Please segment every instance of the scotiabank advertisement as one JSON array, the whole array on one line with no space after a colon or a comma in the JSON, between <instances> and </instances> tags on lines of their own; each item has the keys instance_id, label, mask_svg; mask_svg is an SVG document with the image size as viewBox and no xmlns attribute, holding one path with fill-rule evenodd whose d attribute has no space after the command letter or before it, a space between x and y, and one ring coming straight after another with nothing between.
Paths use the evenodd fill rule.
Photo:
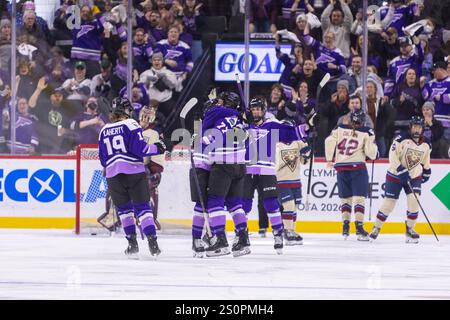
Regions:
<instances>
[{"instance_id":1,"label":"scotiabank advertisement","mask_svg":"<svg viewBox=\"0 0 450 320\"><path fill-rule=\"evenodd\" d=\"M76 187L76 157L23 158L2 157L0 164L0 227L2 227L2 218L9 217L35 218L40 217L75 219ZM166 220L191 220L193 204L190 200L189 179L189 162L184 159L179 161L166 161L161 183L159 187L159 220ZM314 163L312 175L312 184L309 210L305 210L304 201L300 206L298 213L298 221L337 222L341 221L340 208L335 170L326 169L324 162L320 159ZM428 216L433 223L450 224L450 161L433 161L431 179L423 185L420 200ZM102 169L98 160L87 160L81 162L80 183L80 209L82 218L96 218L105 211L106 181L102 174ZM366 220L374 221L383 199L385 178L388 165L387 161L380 160L374 166L373 182L371 186L372 209L368 198L366 202ZM403 192L394 210L389 217L388 222L404 222L406 215L406 198ZM303 200L306 197L308 166L301 168ZM256 199L249 220L258 220ZM419 213L419 222L427 222L421 213ZM370 178L372 169L371 161L367 166Z\"/></svg>"}]
</instances>

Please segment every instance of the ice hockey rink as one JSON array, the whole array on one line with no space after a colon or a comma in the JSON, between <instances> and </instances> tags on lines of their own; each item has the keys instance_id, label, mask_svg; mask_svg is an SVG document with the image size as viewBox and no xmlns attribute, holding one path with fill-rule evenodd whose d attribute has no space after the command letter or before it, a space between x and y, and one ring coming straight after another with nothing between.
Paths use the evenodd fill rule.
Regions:
<instances>
[{"instance_id":1,"label":"ice hockey rink","mask_svg":"<svg viewBox=\"0 0 450 320\"><path fill-rule=\"evenodd\" d=\"M149 254L146 242L140 241L140 260L128 260L123 253L126 245L125 239L118 235L111 237L76 236L69 230L4 230L0 231L0 299L207 299L414 299L450 299L450 236L440 236L440 243L431 235L423 235L419 244L405 244L403 235L381 235L375 243L358 242L354 235L345 241L337 234L304 234L304 246L285 247L283 255L277 255L273 249L273 240L270 234L264 239L255 234L251 234L252 254L237 258L230 256L199 259L192 258L190 234L160 233L159 240L162 253L155 261ZM232 234L227 237L232 241Z\"/></svg>"}]
</instances>

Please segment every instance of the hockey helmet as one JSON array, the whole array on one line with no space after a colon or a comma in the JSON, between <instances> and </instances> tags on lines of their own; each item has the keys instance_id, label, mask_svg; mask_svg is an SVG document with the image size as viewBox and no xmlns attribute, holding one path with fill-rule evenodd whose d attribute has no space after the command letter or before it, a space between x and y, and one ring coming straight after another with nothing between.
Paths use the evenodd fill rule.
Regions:
<instances>
[{"instance_id":1,"label":"hockey helmet","mask_svg":"<svg viewBox=\"0 0 450 320\"><path fill-rule=\"evenodd\" d=\"M228 108L237 109L240 104L241 100L239 96L239 95L234 92L228 91L222 91L218 96L217 98L223 101L223 106Z\"/></svg>"},{"instance_id":2,"label":"hockey helmet","mask_svg":"<svg viewBox=\"0 0 450 320\"><path fill-rule=\"evenodd\" d=\"M425 125L424 119L422 117L418 116L413 116L410 121L409 126L410 132L412 137L415 138L419 139L422 136ZM412 132L413 127L419 125L422 129L420 133L416 132Z\"/></svg>"},{"instance_id":3,"label":"hockey helmet","mask_svg":"<svg viewBox=\"0 0 450 320\"><path fill-rule=\"evenodd\" d=\"M363 110L362 109L358 109L351 112L350 117L350 121L352 125L354 125L363 126L363 125L365 121L365 114Z\"/></svg>"},{"instance_id":4,"label":"hockey helmet","mask_svg":"<svg viewBox=\"0 0 450 320\"><path fill-rule=\"evenodd\" d=\"M134 109L131 103L127 98L121 97L118 97L114 98L111 105L110 112L119 116L126 116L130 119L133 115Z\"/></svg>"}]
</instances>

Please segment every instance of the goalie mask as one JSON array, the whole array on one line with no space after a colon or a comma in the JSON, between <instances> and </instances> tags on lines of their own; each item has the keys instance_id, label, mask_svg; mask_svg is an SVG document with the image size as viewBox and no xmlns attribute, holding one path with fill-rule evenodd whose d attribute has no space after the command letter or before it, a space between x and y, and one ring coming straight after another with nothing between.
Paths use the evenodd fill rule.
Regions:
<instances>
[{"instance_id":1,"label":"goalie mask","mask_svg":"<svg viewBox=\"0 0 450 320\"><path fill-rule=\"evenodd\" d=\"M127 98L117 97L118 98L114 98L111 105L110 112L118 116L125 116L129 118L133 118L134 109L131 103Z\"/></svg>"},{"instance_id":2,"label":"goalie mask","mask_svg":"<svg viewBox=\"0 0 450 320\"><path fill-rule=\"evenodd\" d=\"M413 116L410 121L409 128L411 137L414 139L419 139L422 137L424 129L425 124L423 118L418 116Z\"/></svg>"}]
</instances>

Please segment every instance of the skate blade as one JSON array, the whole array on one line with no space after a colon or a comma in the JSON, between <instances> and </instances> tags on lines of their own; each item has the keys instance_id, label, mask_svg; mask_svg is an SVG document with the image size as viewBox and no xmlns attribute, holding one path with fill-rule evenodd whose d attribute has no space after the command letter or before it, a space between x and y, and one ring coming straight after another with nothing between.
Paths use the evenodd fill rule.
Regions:
<instances>
[{"instance_id":1,"label":"skate blade","mask_svg":"<svg viewBox=\"0 0 450 320\"><path fill-rule=\"evenodd\" d=\"M366 242L370 241L369 237L359 236L358 236L357 240L359 241Z\"/></svg>"},{"instance_id":2,"label":"skate blade","mask_svg":"<svg viewBox=\"0 0 450 320\"><path fill-rule=\"evenodd\" d=\"M290 246L303 245L303 241L289 241L285 240L285 244L286 246Z\"/></svg>"},{"instance_id":3,"label":"skate blade","mask_svg":"<svg viewBox=\"0 0 450 320\"><path fill-rule=\"evenodd\" d=\"M137 253L133 253L135 254L126 254L127 258L130 260L139 260L140 258L139 259L139 254Z\"/></svg>"},{"instance_id":4,"label":"skate blade","mask_svg":"<svg viewBox=\"0 0 450 320\"><path fill-rule=\"evenodd\" d=\"M222 248L222 249L214 251L206 251L206 256L209 257L216 257L220 256L229 255L231 253L228 248Z\"/></svg>"},{"instance_id":5,"label":"skate blade","mask_svg":"<svg viewBox=\"0 0 450 320\"><path fill-rule=\"evenodd\" d=\"M415 239L407 238L405 242L408 243L417 244L419 243L418 239Z\"/></svg>"},{"instance_id":6,"label":"skate blade","mask_svg":"<svg viewBox=\"0 0 450 320\"><path fill-rule=\"evenodd\" d=\"M282 249L275 249L275 250L277 254L278 255L282 255L283 253Z\"/></svg>"},{"instance_id":7,"label":"skate blade","mask_svg":"<svg viewBox=\"0 0 450 320\"><path fill-rule=\"evenodd\" d=\"M250 254L251 252L252 251L248 248L244 248L243 250L235 251L233 253L233 257L238 257Z\"/></svg>"},{"instance_id":8,"label":"skate blade","mask_svg":"<svg viewBox=\"0 0 450 320\"><path fill-rule=\"evenodd\" d=\"M193 255L194 258L204 258L204 252L194 252Z\"/></svg>"},{"instance_id":9,"label":"skate blade","mask_svg":"<svg viewBox=\"0 0 450 320\"><path fill-rule=\"evenodd\" d=\"M343 235L345 241L346 240L347 240L349 236L350 235Z\"/></svg>"}]
</instances>

